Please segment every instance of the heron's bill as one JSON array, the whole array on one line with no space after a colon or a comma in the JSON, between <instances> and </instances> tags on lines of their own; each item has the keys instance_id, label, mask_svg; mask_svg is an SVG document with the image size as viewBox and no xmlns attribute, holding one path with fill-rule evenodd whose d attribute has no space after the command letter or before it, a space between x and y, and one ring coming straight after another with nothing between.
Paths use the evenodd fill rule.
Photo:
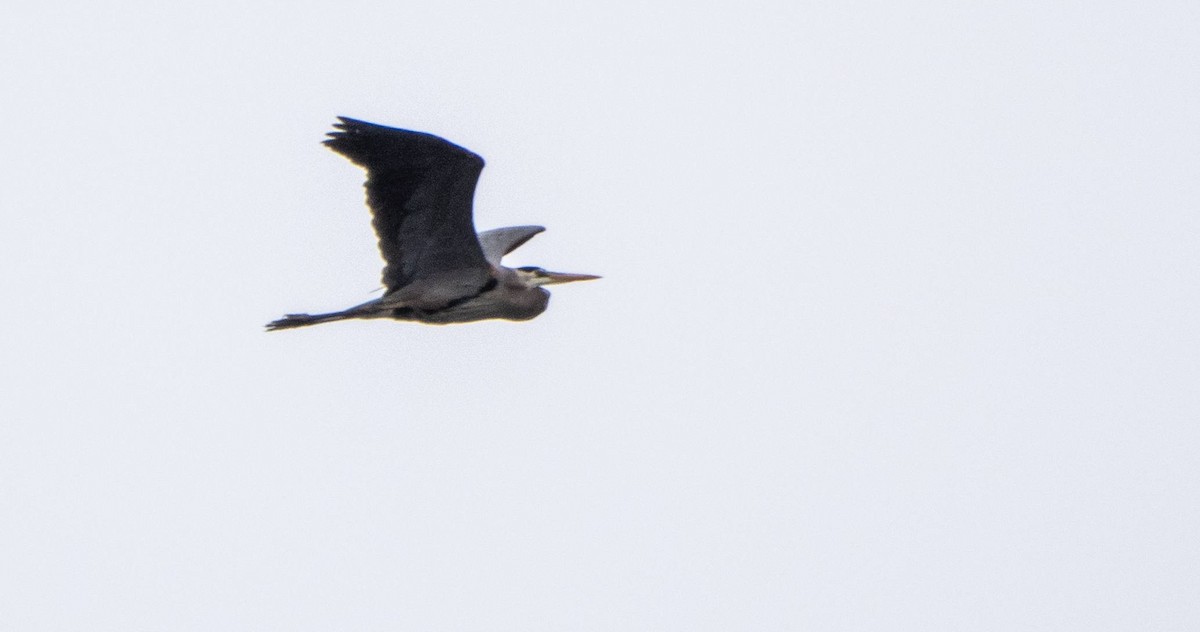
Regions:
<instances>
[{"instance_id":1,"label":"heron's bill","mask_svg":"<svg viewBox=\"0 0 1200 632\"><path fill-rule=\"evenodd\" d=\"M578 281L593 280L601 278L600 276L587 274L561 273L557 272L546 272L545 276L548 280L544 284L548 285L565 283Z\"/></svg>"}]
</instances>

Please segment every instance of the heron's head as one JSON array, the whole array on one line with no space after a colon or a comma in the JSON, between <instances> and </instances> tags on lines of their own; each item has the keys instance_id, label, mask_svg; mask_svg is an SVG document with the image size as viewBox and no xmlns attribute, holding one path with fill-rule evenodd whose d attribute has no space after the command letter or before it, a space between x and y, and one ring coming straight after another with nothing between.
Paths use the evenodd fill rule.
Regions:
<instances>
[{"instance_id":1,"label":"heron's head","mask_svg":"<svg viewBox=\"0 0 1200 632\"><path fill-rule=\"evenodd\" d=\"M597 279L601 277L595 275L553 272L534 266L516 267L517 274L526 285L530 287Z\"/></svg>"}]
</instances>

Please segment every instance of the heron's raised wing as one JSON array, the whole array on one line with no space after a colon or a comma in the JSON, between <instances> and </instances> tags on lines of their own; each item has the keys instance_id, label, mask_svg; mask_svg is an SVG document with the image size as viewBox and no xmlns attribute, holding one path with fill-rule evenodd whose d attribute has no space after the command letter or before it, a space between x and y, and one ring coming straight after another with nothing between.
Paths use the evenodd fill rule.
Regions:
<instances>
[{"instance_id":1,"label":"heron's raised wing","mask_svg":"<svg viewBox=\"0 0 1200 632\"><path fill-rule=\"evenodd\" d=\"M546 228L539 226L516 226L489 230L479 234L478 239L482 247L486 260L494 266L499 266L503 256L518 248L538 233L543 232Z\"/></svg>"},{"instance_id":2,"label":"heron's raised wing","mask_svg":"<svg viewBox=\"0 0 1200 632\"><path fill-rule=\"evenodd\" d=\"M381 253L386 262L382 278L388 294L411 285L409 293L427 298L428 307L434 307L437 302L474 294L490 280L490 269L473 227L472 210L474 190L485 161L480 156L431 134L387 127L339 116L339 122L324 144L367 170L366 190Z\"/></svg>"}]
</instances>

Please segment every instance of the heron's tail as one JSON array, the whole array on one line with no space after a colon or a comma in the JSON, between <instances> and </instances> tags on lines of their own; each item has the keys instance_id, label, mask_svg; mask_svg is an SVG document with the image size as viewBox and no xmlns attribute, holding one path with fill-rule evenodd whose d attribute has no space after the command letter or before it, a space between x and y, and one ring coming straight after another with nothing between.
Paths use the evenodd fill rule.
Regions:
<instances>
[{"instance_id":1,"label":"heron's tail","mask_svg":"<svg viewBox=\"0 0 1200 632\"><path fill-rule=\"evenodd\" d=\"M313 315L307 314L288 314L283 318L271 322L266 325L267 331L271 331L301 327L350 318L359 316L351 310L347 311Z\"/></svg>"}]
</instances>

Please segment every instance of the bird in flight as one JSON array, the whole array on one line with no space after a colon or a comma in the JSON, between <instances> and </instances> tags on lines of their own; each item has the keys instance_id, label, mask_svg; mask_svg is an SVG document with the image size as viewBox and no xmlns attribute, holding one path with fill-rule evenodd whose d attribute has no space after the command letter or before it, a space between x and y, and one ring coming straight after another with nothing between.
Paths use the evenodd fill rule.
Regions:
<instances>
[{"instance_id":1,"label":"bird in flight","mask_svg":"<svg viewBox=\"0 0 1200 632\"><path fill-rule=\"evenodd\" d=\"M540 226L519 226L495 229L476 234L472 216L473 194L485 161L473 152L431 134L388 127L341 116L323 144L367 170L366 192L381 253L386 263L381 277L386 291L380 298L337 312L317 314L289 314L266 325L269 331L299 327L340 320L385 318L434 324L461 323L489 319L530 320L547 308L550 293L542 286L600 278L594 275L550 272L538 267L507 268L500 259L545 229Z\"/></svg>"}]
</instances>

